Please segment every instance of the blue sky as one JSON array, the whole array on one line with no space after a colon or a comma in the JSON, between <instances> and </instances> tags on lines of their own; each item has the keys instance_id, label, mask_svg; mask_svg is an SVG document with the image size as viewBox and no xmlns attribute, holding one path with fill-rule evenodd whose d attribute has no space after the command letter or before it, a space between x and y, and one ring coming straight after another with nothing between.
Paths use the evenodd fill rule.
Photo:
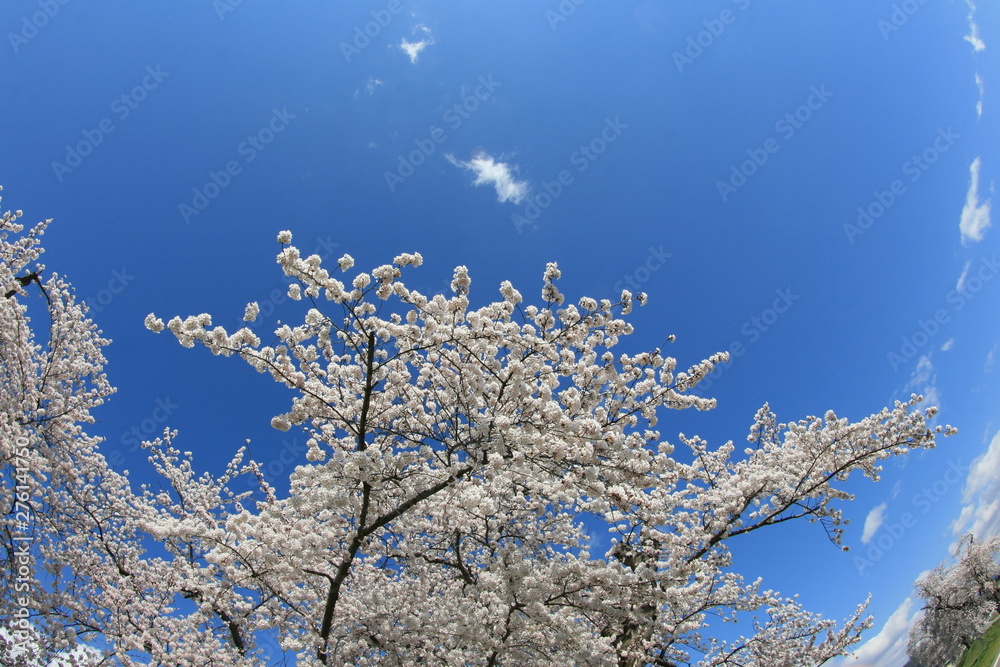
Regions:
<instances>
[{"instance_id":1,"label":"blue sky","mask_svg":"<svg viewBox=\"0 0 1000 667\"><path fill-rule=\"evenodd\" d=\"M731 545L741 571L787 593L800 592L805 607L842 619L871 591L876 623L854 664L902 665L899 642L916 608L909 599L913 579L945 557L958 532L972 526L985 535L1000 527L1000 438L998 234L990 217L997 171L998 5L955 0L834 2L684 1L345 2L234 0L158 3L8 0L1 8L0 178L7 206L25 210L25 220L55 218L46 238L46 266L69 276L110 338L108 374L120 391L97 414L109 455L143 482L149 470L134 442L171 426L202 467L218 471L247 437L272 479L285 478L305 447L268 423L290 400L285 391L238 362L183 348L142 328L143 316L205 313L234 326L248 301L260 301L266 327L296 313L280 295L285 284L274 260L277 230L291 229L301 249L331 257L350 252L362 267L381 264L399 252L420 251L426 262L408 281L420 291L443 290L454 266L465 263L473 277L473 300L492 300L502 279L532 295L547 261L559 262L567 296L612 297L630 283L650 294L650 304L634 313L630 349L650 348L677 334L670 351L683 365L727 349L740 352L704 392L720 400L712 413L674 413L660 424L666 437L697 433L716 444L744 438L754 413L766 400L784 421L833 410L856 420L913 391L931 396L960 435L887 467L879 485L851 481L858 500L847 507L849 553L838 552L816 525L784 527Z\"/></svg>"}]
</instances>

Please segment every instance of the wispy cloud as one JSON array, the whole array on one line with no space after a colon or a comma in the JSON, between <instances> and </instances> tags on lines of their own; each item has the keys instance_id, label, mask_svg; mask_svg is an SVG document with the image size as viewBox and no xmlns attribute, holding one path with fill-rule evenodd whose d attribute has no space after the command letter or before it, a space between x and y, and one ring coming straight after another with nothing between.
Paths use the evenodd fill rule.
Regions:
<instances>
[{"instance_id":1,"label":"wispy cloud","mask_svg":"<svg viewBox=\"0 0 1000 667\"><path fill-rule=\"evenodd\" d=\"M461 161L448 154L444 156L455 166L472 171L477 176L472 185L493 185L497 193L499 202L504 203L509 201L517 205L527 196L529 185L527 181L516 179L513 174L517 167L511 167L508 163L500 162L484 152L480 152L475 154L470 161Z\"/></svg>"},{"instance_id":2,"label":"wispy cloud","mask_svg":"<svg viewBox=\"0 0 1000 667\"><path fill-rule=\"evenodd\" d=\"M908 596L890 616L880 631L846 658L841 660L840 665L844 667L902 667L909 661L906 652L910 627L917 617L919 610L912 612L914 600Z\"/></svg>"},{"instance_id":3,"label":"wispy cloud","mask_svg":"<svg viewBox=\"0 0 1000 667\"><path fill-rule=\"evenodd\" d=\"M978 92L978 99L976 107L977 113L977 117L981 117L983 110L983 101L985 90L983 77L977 72L975 75L975 80Z\"/></svg>"},{"instance_id":4,"label":"wispy cloud","mask_svg":"<svg viewBox=\"0 0 1000 667\"><path fill-rule=\"evenodd\" d=\"M959 516L952 522L952 531L958 536L970 531L979 537L987 537L1000 532L1000 481L997 477L997 471L1000 467L1000 430L994 436L985 452L973 462L967 476L962 499L964 504Z\"/></svg>"},{"instance_id":5,"label":"wispy cloud","mask_svg":"<svg viewBox=\"0 0 1000 667\"><path fill-rule=\"evenodd\" d=\"M884 502L878 505L871 510L866 517L861 538L862 544L867 544L883 524L887 513L887 503Z\"/></svg>"},{"instance_id":6,"label":"wispy cloud","mask_svg":"<svg viewBox=\"0 0 1000 667\"><path fill-rule=\"evenodd\" d=\"M417 41L411 42L404 38L401 42L399 46L409 57L412 64L417 63L419 55L426 47L436 43L434 38L429 29L422 24L418 24L413 31L415 33L421 33L425 36Z\"/></svg>"},{"instance_id":7,"label":"wispy cloud","mask_svg":"<svg viewBox=\"0 0 1000 667\"><path fill-rule=\"evenodd\" d=\"M363 87L369 96L373 95L376 89L380 86L384 85L383 81L373 77L369 77ZM355 100L359 99L361 88L356 88L353 96Z\"/></svg>"},{"instance_id":8,"label":"wispy cloud","mask_svg":"<svg viewBox=\"0 0 1000 667\"><path fill-rule=\"evenodd\" d=\"M950 338L940 347L941 351L947 351L953 348L954 342L954 338Z\"/></svg>"},{"instance_id":9,"label":"wispy cloud","mask_svg":"<svg viewBox=\"0 0 1000 667\"><path fill-rule=\"evenodd\" d=\"M986 46L980 35L980 30L978 25L975 20L976 6L973 0L965 0L968 7L967 21L968 19L968 34L964 36L965 41L969 42L975 52L980 52L985 50ZM978 92L978 98L976 106L977 118L982 116L983 109L984 89L984 79L977 71L975 77L975 81Z\"/></svg>"},{"instance_id":10,"label":"wispy cloud","mask_svg":"<svg viewBox=\"0 0 1000 667\"><path fill-rule=\"evenodd\" d=\"M971 260L966 262L956 284L956 290L960 292L965 291L965 285L971 265Z\"/></svg>"},{"instance_id":11,"label":"wispy cloud","mask_svg":"<svg viewBox=\"0 0 1000 667\"><path fill-rule=\"evenodd\" d=\"M912 373L909 381L903 390L905 394L914 393L922 394L925 398L925 404L929 406L940 406L941 397L936 385L936 371L932 362L930 353L920 357Z\"/></svg>"},{"instance_id":12,"label":"wispy cloud","mask_svg":"<svg viewBox=\"0 0 1000 667\"><path fill-rule=\"evenodd\" d=\"M979 27L975 21L975 17L976 7L973 0L967 0L967 4L969 8L968 18L969 26L969 33L964 39L970 43L974 50L978 52L983 50L987 47L980 37Z\"/></svg>"},{"instance_id":13,"label":"wispy cloud","mask_svg":"<svg viewBox=\"0 0 1000 667\"><path fill-rule=\"evenodd\" d=\"M978 194L981 162L980 157L976 157L970 166L970 183L960 220L960 229L963 242L982 240L985 230L991 226L991 200L980 201Z\"/></svg>"}]
</instances>

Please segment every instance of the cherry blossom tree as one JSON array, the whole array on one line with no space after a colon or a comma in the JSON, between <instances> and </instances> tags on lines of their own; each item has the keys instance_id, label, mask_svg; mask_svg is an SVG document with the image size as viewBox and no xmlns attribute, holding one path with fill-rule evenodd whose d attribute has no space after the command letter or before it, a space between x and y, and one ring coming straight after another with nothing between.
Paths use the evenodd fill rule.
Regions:
<instances>
[{"instance_id":1,"label":"cherry blossom tree","mask_svg":"<svg viewBox=\"0 0 1000 667\"><path fill-rule=\"evenodd\" d=\"M871 624L862 604L841 624L806 611L793 599L734 573L727 541L792 520L817 521L838 546L844 529L840 503L852 498L841 486L855 470L877 481L883 459L934 445L936 436L952 429L927 425L935 410L917 408L918 396L853 423L832 413L782 424L766 404L756 413L744 448L680 435L672 442L656 428L672 409L711 409L715 401L688 393L727 355L718 354L684 369L661 349L629 354L614 351L633 330L624 317L647 297L623 292L616 301L585 298L568 304L557 286L561 271L552 263L544 271L540 306L528 305L510 282L500 284L500 300L473 308L467 268L456 268L449 295L422 295L402 282L402 270L422 264L420 254L403 254L369 272L357 272L348 254L328 269L317 255L302 258L285 231L278 260L304 313L302 324L278 326L271 346L246 327L230 333L205 314L163 321L151 313L145 323L154 332L169 330L184 347L206 346L213 354L236 357L290 389L290 406L271 421L278 430L300 429L308 436L308 450L281 496L240 449L222 476L197 475L190 454L175 447L175 431L144 445L163 484L132 489L126 476L110 470L95 443L76 426L110 389L100 371L102 339L75 305L73 343L63 351L76 362L64 369L65 396L89 395L59 422L59 439L31 454L38 521L36 547L47 576L31 589L32 627L47 639L47 656L84 641L98 648L109 665L267 665L266 645L274 640L301 665L437 664L454 665L817 665L846 651ZM728 643L714 638L709 623L718 617L747 624L746 635ZM255 491L232 491L239 476L251 476ZM597 530L611 532L611 548L597 550ZM52 303L71 298L50 280ZM260 308L251 302L243 319L255 322ZM26 347L27 331L9 344Z\"/></svg>"},{"instance_id":2,"label":"cherry blossom tree","mask_svg":"<svg viewBox=\"0 0 1000 667\"><path fill-rule=\"evenodd\" d=\"M989 628L991 618L1000 610L1000 567L997 560L1000 549L1000 535L978 541L970 532L960 540L953 555L957 562L951 565L943 562L916 582L915 586L918 594L924 601L923 614L912 626L907 653L920 665L944 665L955 661Z\"/></svg>"},{"instance_id":3,"label":"cherry blossom tree","mask_svg":"<svg viewBox=\"0 0 1000 667\"><path fill-rule=\"evenodd\" d=\"M6 211L0 219L0 375L0 531L2 535L0 617L6 619L0 629L0 661L4 664L32 664L75 643L69 625L43 623L44 610L59 600L60 590L48 586L63 561L62 520L75 514L70 497L101 458L97 452L98 439L87 434L83 426L94 421L89 412L113 392L103 372L105 340L85 314L86 306L77 302L69 284L55 273L43 279L45 267L37 262L42 252L41 239L49 221L39 223L26 232L17 220L23 213ZM38 337L32 321L48 321ZM38 633L38 621L50 631Z\"/></svg>"}]
</instances>

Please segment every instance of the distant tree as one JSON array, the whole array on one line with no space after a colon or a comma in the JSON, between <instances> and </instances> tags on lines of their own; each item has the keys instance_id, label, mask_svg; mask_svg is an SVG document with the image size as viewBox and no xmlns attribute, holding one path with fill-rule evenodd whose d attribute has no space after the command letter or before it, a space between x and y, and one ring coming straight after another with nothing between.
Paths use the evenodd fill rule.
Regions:
<instances>
[{"instance_id":1,"label":"distant tree","mask_svg":"<svg viewBox=\"0 0 1000 667\"><path fill-rule=\"evenodd\" d=\"M917 593L924 602L923 613L911 629L907 653L915 662L924 665L945 665L955 661L988 629L990 619L1000 608L1000 564L996 561L1000 550L1000 535L977 541L970 532L961 539L954 554L955 563L949 566L945 561L915 583Z\"/></svg>"},{"instance_id":2,"label":"distant tree","mask_svg":"<svg viewBox=\"0 0 1000 667\"><path fill-rule=\"evenodd\" d=\"M540 306L526 306L510 282L500 284L502 300L471 310L467 269L456 268L450 297L421 295L400 282L402 268L421 264L420 254L410 254L341 282L332 272L350 272L354 261L345 254L331 273L318 256L302 258L285 231L278 263L293 280L288 294L308 303L302 325L276 328L277 345L265 345L248 327L231 333L212 325L210 315L145 321L152 331L170 330L184 346L204 345L217 355L236 355L294 392L289 410L271 420L277 430L303 429L309 448L281 498L241 449L220 478L196 474L189 454L175 449L173 432L145 445L164 484L135 490L111 469L79 424L109 390L101 370L100 337L57 281L47 283L58 321L70 320L51 354L35 353L17 296L0 313L19 335L3 340L10 409L2 462L10 476L16 455L8 441L26 437L36 523L32 548L46 571L27 591L31 625L48 657L83 640L106 651L106 665L265 665L264 637L274 638L303 665L733 665L765 667L818 664L845 652L871 624L862 605L841 625L804 610L796 601L733 573L727 540L797 518L820 522L837 545L845 523L835 501L852 498L840 486L855 469L876 481L884 458L934 446L935 435L952 429L926 425L935 409L917 410L918 396L852 424L832 414L781 424L766 405L758 411L745 448L678 435L683 454L655 428L668 409L711 409L714 401L686 393L727 356L720 353L683 371L659 349L633 354L612 352L633 329L622 317L646 297L623 292L618 302L585 298L569 306L555 284L561 273L553 263L545 269ZM752 630L732 643L716 640L708 630L711 617L735 618L753 614ZM61 384L58 396L46 385L41 361L66 357L51 381ZM20 602L7 586L0 601L2 617L13 618ZM229 486L238 475L254 476L260 491L236 493ZM591 531L604 529L614 536L611 547L595 552ZM10 553L19 528L12 524L4 535ZM256 304L247 305L245 321L258 317ZM4 286L22 272L14 266Z\"/></svg>"}]
</instances>

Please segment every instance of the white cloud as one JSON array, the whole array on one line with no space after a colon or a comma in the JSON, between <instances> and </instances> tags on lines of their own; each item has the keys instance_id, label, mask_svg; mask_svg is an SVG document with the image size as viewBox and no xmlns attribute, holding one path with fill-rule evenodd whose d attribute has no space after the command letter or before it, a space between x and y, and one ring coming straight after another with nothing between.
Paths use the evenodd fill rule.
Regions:
<instances>
[{"instance_id":1,"label":"white cloud","mask_svg":"<svg viewBox=\"0 0 1000 667\"><path fill-rule=\"evenodd\" d=\"M929 354L920 357L914 370L912 373L910 382L907 386L907 389L912 389L922 384L926 384L933 381L935 377L934 367Z\"/></svg>"},{"instance_id":2,"label":"white cloud","mask_svg":"<svg viewBox=\"0 0 1000 667\"><path fill-rule=\"evenodd\" d=\"M497 193L499 202L504 203L508 201L518 204L528 195L528 182L518 180L513 176L512 169L507 163L499 162L484 152L478 152L468 162L455 159L451 154L444 156L454 165L472 171L477 175L473 185L477 186L486 184L493 185ZM516 165L513 170L516 171Z\"/></svg>"},{"instance_id":3,"label":"white cloud","mask_svg":"<svg viewBox=\"0 0 1000 667\"><path fill-rule=\"evenodd\" d=\"M871 638L840 663L844 667L903 667L908 660L906 652L910 627L917 617L919 610L911 614L914 600L908 596L888 619L878 634Z\"/></svg>"},{"instance_id":4,"label":"white cloud","mask_svg":"<svg viewBox=\"0 0 1000 667\"><path fill-rule=\"evenodd\" d=\"M967 4L969 8L968 20L969 24L969 34L963 38L970 43L976 52L984 50L987 47L980 37L979 28L974 19L976 7L972 0L967 0Z\"/></svg>"},{"instance_id":5,"label":"white cloud","mask_svg":"<svg viewBox=\"0 0 1000 667\"><path fill-rule=\"evenodd\" d=\"M970 524L974 517L975 513L975 507L972 505L965 505L960 512L959 516L950 524L954 535L964 535L965 531L964 528Z\"/></svg>"},{"instance_id":6,"label":"white cloud","mask_svg":"<svg viewBox=\"0 0 1000 667\"><path fill-rule=\"evenodd\" d=\"M991 226L990 215L991 202L988 198L985 202L980 202L978 197L979 181L979 176L981 160L978 156L970 165L970 185L960 219L960 229L963 242L982 240L985 230Z\"/></svg>"},{"instance_id":7,"label":"white cloud","mask_svg":"<svg viewBox=\"0 0 1000 667\"><path fill-rule=\"evenodd\" d=\"M991 373L992 371L996 356L995 354L998 347L998 345L994 345L990 350L987 355L984 365L984 373Z\"/></svg>"},{"instance_id":8,"label":"white cloud","mask_svg":"<svg viewBox=\"0 0 1000 667\"><path fill-rule=\"evenodd\" d=\"M958 279L956 285L956 290L961 292L964 291L966 281L971 264L971 260L965 263L963 270Z\"/></svg>"},{"instance_id":9,"label":"white cloud","mask_svg":"<svg viewBox=\"0 0 1000 667\"><path fill-rule=\"evenodd\" d=\"M936 406L940 407L941 397L936 385L936 372L929 353L921 356L911 374L910 380L905 386L903 390L905 394L918 393L924 396L926 406Z\"/></svg>"},{"instance_id":10,"label":"white cloud","mask_svg":"<svg viewBox=\"0 0 1000 667\"><path fill-rule=\"evenodd\" d=\"M972 531L977 537L986 538L1000 532L1000 484L996 473L1000 468L1000 430L994 436L986 451L972 463L967 476L962 499L964 505L959 515L952 523L953 533L957 536Z\"/></svg>"},{"instance_id":11,"label":"white cloud","mask_svg":"<svg viewBox=\"0 0 1000 667\"><path fill-rule=\"evenodd\" d=\"M977 72L975 75L975 80L979 96L976 107L977 113L977 117L981 117L983 109L984 87L984 78Z\"/></svg>"},{"instance_id":12,"label":"white cloud","mask_svg":"<svg viewBox=\"0 0 1000 667\"><path fill-rule=\"evenodd\" d=\"M400 44L400 48L407 53L410 59L411 63L416 63L418 59L419 54L427 45L426 41L409 42L404 38Z\"/></svg>"},{"instance_id":13,"label":"white cloud","mask_svg":"<svg viewBox=\"0 0 1000 667\"><path fill-rule=\"evenodd\" d=\"M985 44L981 39L979 35L979 28L977 24L971 21L969 25L970 29L970 34L965 36L965 40L969 42L977 52L985 49Z\"/></svg>"},{"instance_id":14,"label":"white cloud","mask_svg":"<svg viewBox=\"0 0 1000 667\"><path fill-rule=\"evenodd\" d=\"M953 348L954 342L954 338L950 338L940 347L941 351L947 351Z\"/></svg>"},{"instance_id":15,"label":"white cloud","mask_svg":"<svg viewBox=\"0 0 1000 667\"><path fill-rule=\"evenodd\" d=\"M384 85L382 81L373 77L369 77L364 85L364 89L369 96L372 95L377 87ZM356 88L353 95L354 99L358 100L361 92L361 88Z\"/></svg>"},{"instance_id":16,"label":"white cloud","mask_svg":"<svg viewBox=\"0 0 1000 667\"><path fill-rule=\"evenodd\" d=\"M398 47L403 50L409 56L411 63L416 64L420 53L427 47L436 43L429 29L421 23L414 28L414 32L422 32L426 37L417 41L411 42L404 38Z\"/></svg>"},{"instance_id":17,"label":"white cloud","mask_svg":"<svg viewBox=\"0 0 1000 667\"><path fill-rule=\"evenodd\" d=\"M866 517L861 538L862 544L867 544L882 525L886 517L887 509L887 503L881 503L872 509Z\"/></svg>"}]
</instances>

